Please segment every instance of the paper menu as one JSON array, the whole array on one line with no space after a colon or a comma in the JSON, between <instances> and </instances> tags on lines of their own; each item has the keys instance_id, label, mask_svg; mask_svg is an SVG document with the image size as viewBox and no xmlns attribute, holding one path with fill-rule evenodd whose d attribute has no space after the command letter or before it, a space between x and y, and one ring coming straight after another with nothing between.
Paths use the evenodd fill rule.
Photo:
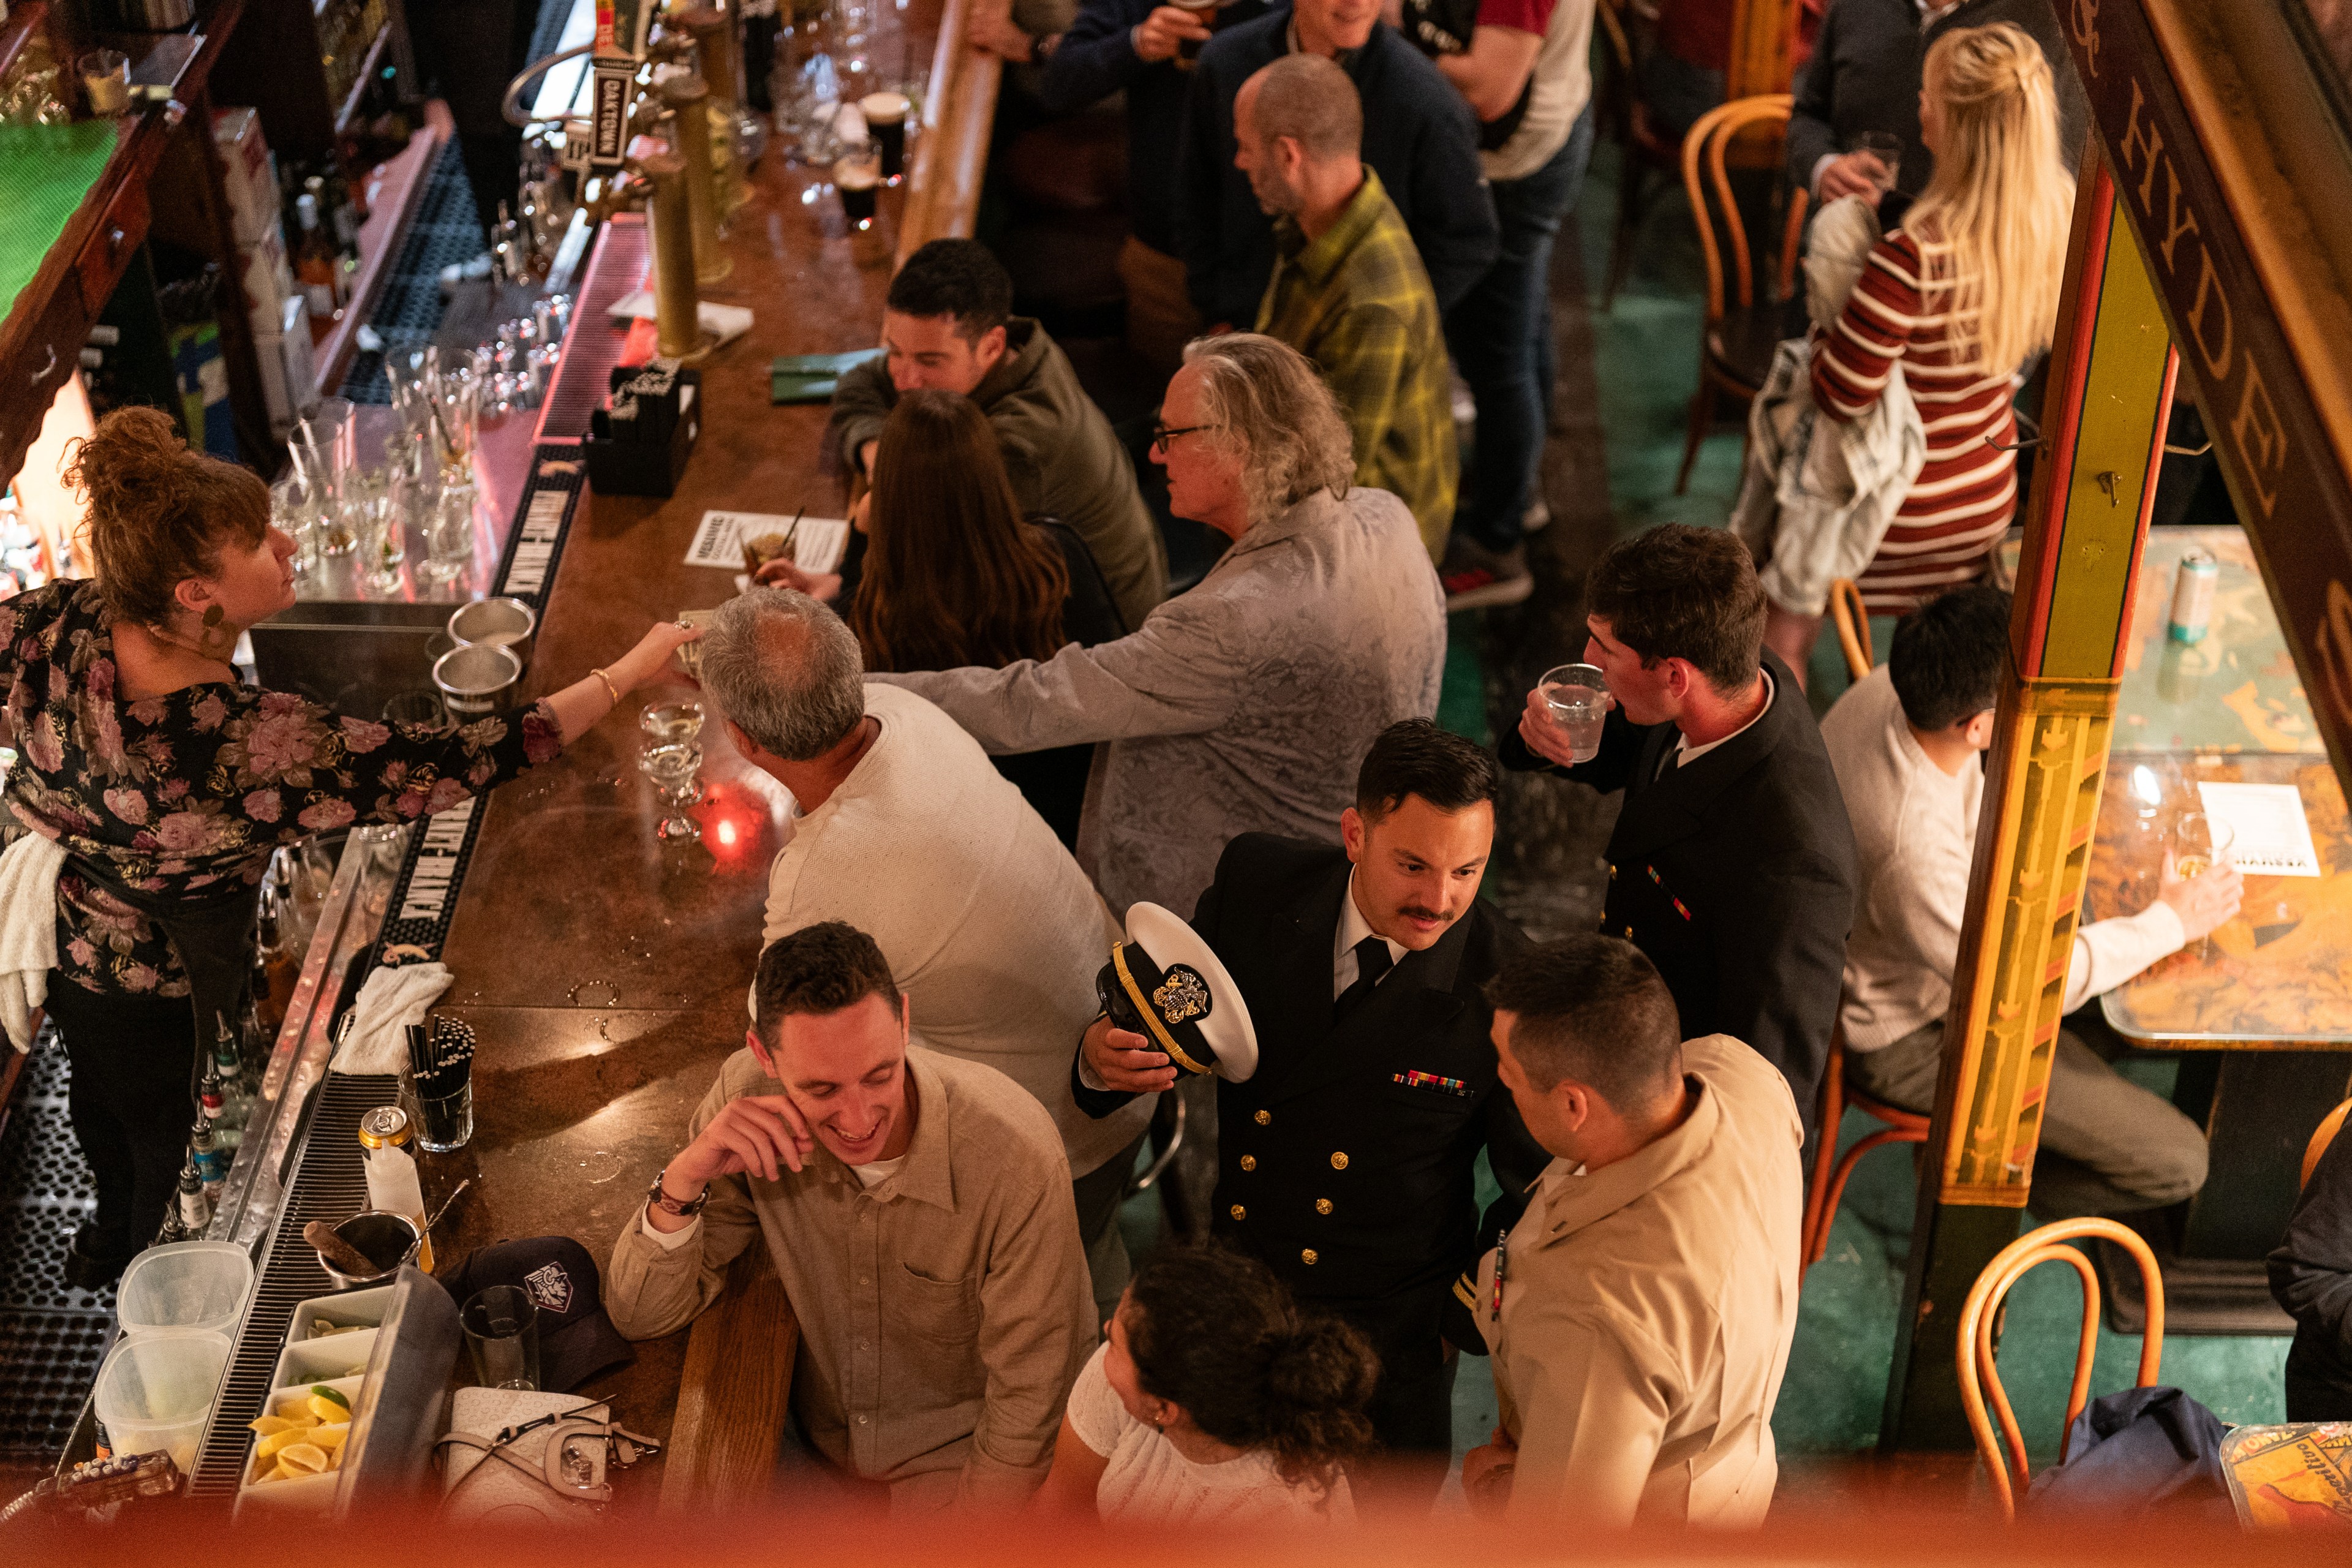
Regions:
<instances>
[{"instance_id":1,"label":"paper menu","mask_svg":"<svg viewBox=\"0 0 2352 1568\"><path fill-rule=\"evenodd\" d=\"M740 542L744 535L792 532L793 563L807 573L830 573L838 566L846 550L850 526L845 520L802 517L795 527L791 515L749 513L714 510L706 511L684 563L690 566L743 570L743 558Z\"/></svg>"},{"instance_id":2,"label":"paper menu","mask_svg":"<svg viewBox=\"0 0 2352 1568\"><path fill-rule=\"evenodd\" d=\"M2215 821L2226 823L2234 834L2226 858L2246 875L2321 876L2316 851L2298 790L2294 785L2232 783L2199 783L2198 787L2205 813Z\"/></svg>"}]
</instances>

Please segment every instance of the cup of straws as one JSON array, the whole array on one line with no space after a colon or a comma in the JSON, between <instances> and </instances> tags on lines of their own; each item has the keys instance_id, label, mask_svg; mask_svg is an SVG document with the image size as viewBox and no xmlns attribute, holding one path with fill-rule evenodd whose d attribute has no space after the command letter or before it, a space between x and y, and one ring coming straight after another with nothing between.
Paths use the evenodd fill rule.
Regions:
<instances>
[{"instance_id":1,"label":"cup of straws","mask_svg":"<svg viewBox=\"0 0 2352 1568\"><path fill-rule=\"evenodd\" d=\"M476 1037L471 1026L451 1017L436 1017L430 1026L414 1024L405 1029L415 1110L416 1143L422 1151L446 1153L461 1148L470 1140L474 1126L470 1077Z\"/></svg>"}]
</instances>

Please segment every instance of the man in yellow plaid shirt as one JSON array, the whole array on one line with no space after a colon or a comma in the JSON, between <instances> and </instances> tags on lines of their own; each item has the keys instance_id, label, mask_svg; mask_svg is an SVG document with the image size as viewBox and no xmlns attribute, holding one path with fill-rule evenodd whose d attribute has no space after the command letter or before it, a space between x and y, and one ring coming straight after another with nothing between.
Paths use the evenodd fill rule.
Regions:
<instances>
[{"instance_id":1,"label":"man in yellow plaid shirt","mask_svg":"<svg viewBox=\"0 0 2352 1568\"><path fill-rule=\"evenodd\" d=\"M1315 363L1338 397L1353 430L1356 483L1390 490L1407 503L1434 563L1444 552L1458 486L1458 449L1451 414L1448 363L1435 296L1410 232L1374 174L1360 159L1363 116L1355 88L1341 67L1319 56L1295 53L1271 63L1245 81L1235 101L1235 164L1246 174L1262 206L1276 218L1276 260L1255 328L1294 347Z\"/></svg>"}]
</instances>

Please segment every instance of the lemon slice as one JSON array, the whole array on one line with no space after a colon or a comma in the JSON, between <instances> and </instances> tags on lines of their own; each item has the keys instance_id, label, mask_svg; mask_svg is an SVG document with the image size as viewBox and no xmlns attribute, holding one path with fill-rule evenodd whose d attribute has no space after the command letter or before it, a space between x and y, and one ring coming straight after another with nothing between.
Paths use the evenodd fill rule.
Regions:
<instances>
[{"instance_id":1,"label":"lemon slice","mask_svg":"<svg viewBox=\"0 0 2352 1568\"><path fill-rule=\"evenodd\" d=\"M280 1454L289 1447L307 1442L310 1426L289 1427L288 1429L258 1438L254 1452L257 1459L267 1459Z\"/></svg>"},{"instance_id":2,"label":"lemon slice","mask_svg":"<svg viewBox=\"0 0 2352 1568\"><path fill-rule=\"evenodd\" d=\"M283 1432L295 1424L281 1416L274 1415L263 1415L248 1423L248 1428L259 1436L266 1436Z\"/></svg>"},{"instance_id":3,"label":"lemon slice","mask_svg":"<svg viewBox=\"0 0 2352 1568\"><path fill-rule=\"evenodd\" d=\"M297 1443L281 1451L278 1457L281 1468L289 1471L304 1474L313 1474L324 1471L329 1466L329 1458L325 1451L310 1443Z\"/></svg>"},{"instance_id":4,"label":"lemon slice","mask_svg":"<svg viewBox=\"0 0 2352 1568\"><path fill-rule=\"evenodd\" d=\"M347 1424L321 1425L308 1430L309 1442L320 1448L331 1451L339 1450L344 1444L350 1432Z\"/></svg>"},{"instance_id":5,"label":"lemon slice","mask_svg":"<svg viewBox=\"0 0 2352 1568\"><path fill-rule=\"evenodd\" d=\"M346 1423L352 1415L348 1405L314 1393L307 1402L308 1412L320 1423Z\"/></svg>"}]
</instances>

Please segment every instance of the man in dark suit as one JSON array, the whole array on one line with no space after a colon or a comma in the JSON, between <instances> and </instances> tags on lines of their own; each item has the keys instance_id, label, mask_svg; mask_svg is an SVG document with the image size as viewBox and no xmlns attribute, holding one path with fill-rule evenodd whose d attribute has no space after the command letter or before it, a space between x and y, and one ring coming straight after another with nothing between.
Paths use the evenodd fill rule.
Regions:
<instances>
[{"instance_id":1,"label":"man in dark suit","mask_svg":"<svg viewBox=\"0 0 2352 1568\"><path fill-rule=\"evenodd\" d=\"M1499 1085L1484 984L1527 939L1476 895L1492 845L1497 771L1484 751L1419 719L1383 731L1361 764L1355 805L1341 816L1345 849L1251 833L1231 840L1192 921L1241 989L1255 1029L1259 1063L1245 1082L1219 1082L1214 1232L1267 1263L1301 1300L1346 1318L1370 1336L1383 1365L1370 1412L1381 1443L1434 1493L1451 1450L1451 1368L1440 1321L1490 1226L1516 1216L1527 1187L1548 1162ZM1174 1082L1175 1071L1145 1037L1096 1022L1073 1068L1078 1105L1097 1115ZM1484 1147L1506 1196L1482 1227L1474 1199L1474 1161Z\"/></svg>"},{"instance_id":2,"label":"man in dark suit","mask_svg":"<svg viewBox=\"0 0 2352 1568\"><path fill-rule=\"evenodd\" d=\"M1811 1143L1854 903L1855 854L1844 803L1804 692L1786 665L1761 648L1766 601L1746 546L1725 531L1669 523L1612 545L1589 578L1586 661L1601 668L1613 700L1596 756L1577 763L1539 687L1499 752L1507 768L1541 768L1625 797L1605 853L1610 877L1601 929L1638 944L1664 975L1679 1008L1684 1038L1726 1033L1773 1061L1790 1083Z\"/></svg>"}]
</instances>

